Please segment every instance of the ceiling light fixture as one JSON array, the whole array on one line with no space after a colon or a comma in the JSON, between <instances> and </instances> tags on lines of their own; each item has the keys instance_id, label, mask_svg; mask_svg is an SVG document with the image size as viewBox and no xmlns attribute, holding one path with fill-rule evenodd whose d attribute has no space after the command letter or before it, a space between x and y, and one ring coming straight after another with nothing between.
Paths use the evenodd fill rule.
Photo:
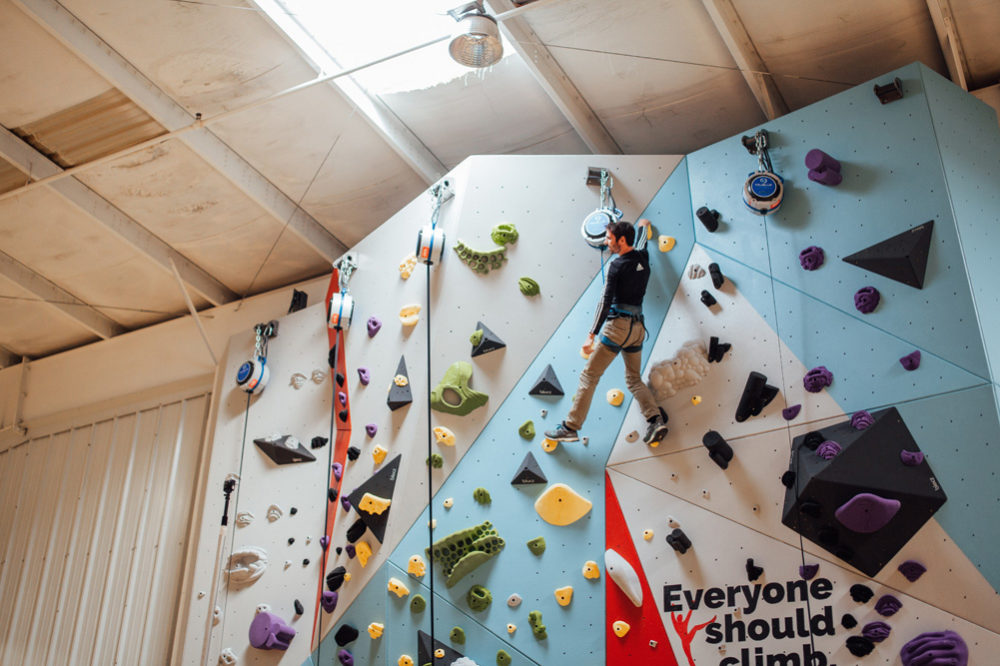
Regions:
<instances>
[{"instance_id":1,"label":"ceiling light fixture","mask_svg":"<svg viewBox=\"0 0 1000 666\"><path fill-rule=\"evenodd\" d=\"M448 11L458 24L449 45L449 53L453 60L462 65L473 68L483 68L493 65L501 59L503 51L496 19L486 14L482 0L477 0Z\"/></svg>"}]
</instances>

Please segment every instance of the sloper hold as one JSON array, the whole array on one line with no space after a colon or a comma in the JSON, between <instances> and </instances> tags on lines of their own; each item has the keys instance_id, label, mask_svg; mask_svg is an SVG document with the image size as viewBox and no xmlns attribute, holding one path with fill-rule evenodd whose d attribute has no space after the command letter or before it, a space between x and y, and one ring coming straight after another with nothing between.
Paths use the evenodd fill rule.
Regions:
<instances>
[{"instance_id":1,"label":"sloper hold","mask_svg":"<svg viewBox=\"0 0 1000 666\"><path fill-rule=\"evenodd\" d=\"M547 479L540 467L532 452L529 451L524 458L518 471L512 479L511 484L517 486L522 485L543 484L547 483Z\"/></svg>"},{"instance_id":2,"label":"sloper hold","mask_svg":"<svg viewBox=\"0 0 1000 666\"><path fill-rule=\"evenodd\" d=\"M395 410L405 406L412 402L412 391L408 379L408 375L405 360L405 356L401 356L396 373L390 386L387 400L387 404L391 410ZM401 376L407 379L405 384L401 386L394 379Z\"/></svg>"},{"instance_id":3,"label":"sloper hold","mask_svg":"<svg viewBox=\"0 0 1000 666\"><path fill-rule=\"evenodd\" d=\"M564 392L551 364L548 364L529 392L530 395L552 395L563 396Z\"/></svg>"},{"instance_id":4,"label":"sloper hold","mask_svg":"<svg viewBox=\"0 0 1000 666\"><path fill-rule=\"evenodd\" d=\"M843 261L915 288L922 289L924 281L934 222L932 220L845 257Z\"/></svg>"},{"instance_id":5,"label":"sloper hold","mask_svg":"<svg viewBox=\"0 0 1000 666\"><path fill-rule=\"evenodd\" d=\"M401 457L401 453L353 491L348 497L351 506L355 508L361 519L379 542L382 543L391 509L389 505L379 514L370 513L359 508L362 504L362 500L366 494L380 498L391 500L394 491Z\"/></svg>"},{"instance_id":6,"label":"sloper hold","mask_svg":"<svg viewBox=\"0 0 1000 666\"><path fill-rule=\"evenodd\" d=\"M461 659L465 656L447 645L433 638L433 649L432 646L432 639L430 635L421 630L418 630L418 664L452 664L456 659ZM444 650L444 658L434 659L434 652L438 650Z\"/></svg>"},{"instance_id":7,"label":"sloper hold","mask_svg":"<svg viewBox=\"0 0 1000 666\"><path fill-rule=\"evenodd\" d=\"M537 499L534 506L537 513L548 523L559 526L568 525L584 517L592 509L592 502L580 495L566 484L556 483L550 485Z\"/></svg>"},{"instance_id":8,"label":"sloper hold","mask_svg":"<svg viewBox=\"0 0 1000 666\"><path fill-rule=\"evenodd\" d=\"M608 575L612 580L629 599L635 607L642 608L643 591L639 577L632 565L613 549L607 549L605 553L605 569Z\"/></svg>"},{"instance_id":9,"label":"sloper hold","mask_svg":"<svg viewBox=\"0 0 1000 666\"><path fill-rule=\"evenodd\" d=\"M477 321L476 331L482 331L482 335L478 344L475 344L471 352L471 356L474 357L504 348L507 345L492 331L481 321Z\"/></svg>"},{"instance_id":10,"label":"sloper hold","mask_svg":"<svg viewBox=\"0 0 1000 666\"><path fill-rule=\"evenodd\" d=\"M275 463L279 465L315 461L315 456L291 435L285 435L276 439L264 438L253 440L257 447Z\"/></svg>"}]
</instances>

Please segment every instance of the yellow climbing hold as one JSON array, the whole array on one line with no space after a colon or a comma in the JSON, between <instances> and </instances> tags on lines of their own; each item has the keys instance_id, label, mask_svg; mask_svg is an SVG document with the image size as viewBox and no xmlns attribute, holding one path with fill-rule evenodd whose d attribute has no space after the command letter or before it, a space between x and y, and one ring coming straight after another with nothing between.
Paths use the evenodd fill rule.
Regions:
<instances>
[{"instance_id":1,"label":"yellow climbing hold","mask_svg":"<svg viewBox=\"0 0 1000 666\"><path fill-rule=\"evenodd\" d=\"M388 452L385 448L380 445L376 445L372 451L372 456L375 463L377 465L381 464L384 460Z\"/></svg>"},{"instance_id":2,"label":"yellow climbing hold","mask_svg":"<svg viewBox=\"0 0 1000 666\"><path fill-rule=\"evenodd\" d=\"M426 571L426 564L422 557L418 554L409 557L407 573L416 577L421 577L425 575Z\"/></svg>"},{"instance_id":3,"label":"yellow climbing hold","mask_svg":"<svg viewBox=\"0 0 1000 666\"><path fill-rule=\"evenodd\" d=\"M647 541L651 541L654 536L654 531L651 529L645 529L643 532L643 539Z\"/></svg>"},{"instance_id":4,"label":"yellow climbing hold","mask_svg":"<svg viewBox=\"0 0 1000 666\"><path fill-rule=\"evenodd\" d=\"M583 497L567 485L562 483L553 483L537 499L534 506L537 513L548 523L559 526L571 524L586 515L592 509L592 502Z\"/></svg>"},{"instance_id":5,"label":"yellow climbing hold","mask_svg":"<svg viewBox=\"0 0 1000 666\"><path fill-rule=\"evenodd\" d=\"M399 265L399 271L402 279L408 279L416 266L417 260L415 253L411 253L402 259Z\"/></svg>"},{"instance_id":6,"label":"yellow climbing hold","mask_svg":"<svg viewBox=\"0 0 1000 666\"><path fill-rule=\"evenodd\" d=\"M393 381L396 386L402 387L408 385L408 379L406 375L399 374L394 376Z\"/></svg>"},{"instance_id":7,"label":"yellow climbing hold","mask_svg":"<svg viewBox=\"0 0 1000 666\"><path fill-rule=\"evenodd\" d=\"M372 639L378 639L383 635L384 631L384 625L381 623L372 622L367 626L367 631Z\"/></svg>"},{"instance_id":8,"label":"yellow climbing hold","mask_svg":"<svg viewBox=\"0 0 1000 666\"><path fill-rule=\"evenodd\" d=\"M453 431L446 427L439 426L433 428L433 433L435 437L435 440L438 445L449 446L454 446L456 441L456 437Z\"/></svg>"},{"instance_id":9,"label":"yellow climbing hold","mask_svg":"<svg viewBox=\"0 0 1000 666\"><path fill-rule=\"evenodd\" d=\"M558 441L546 438L542 440L541 445L542 449L546 452L551 453L555 451L558 445Z\"/></svg>"},{"instance_id":10,"label":"yellow climbing hold","mask_svg":"<svg viewBox=\"0 0 1000 666\"><path fill-rule=\"evenodd\" d=\"M572 599L573 593L573 588L571 585L556 589L554 592L556 600L559 605L564 607L569 605Z\"/></svg>"},{"instance_id":11,"label":"yellow climbing hold","mask_svg":"<svg viewBox=\"0 0 1000 666\"><path fill-rule=\"evenodd\" d=\"M408 327L413 326L418 322L421 309L420 304L411 304L403 307L399 312L399 318L402 325Z\"/></svg>"},{"instance_id":12,"label":"yellow climbing hold","mask_svg":"<svg viewBox=\"0 0 1000 666\"><path fill-rule=\"evenodd\" d=\"M614 622L612 626L613 630L617 637L622 638L630 631L630 626L627 622L620 620Z\"/></svg>"},{"instance_id":13,"label":"yellow climbing hold","mask_svg":"<svg viewBox=\"0 0 1000 666\"><path fill-rule=\"evenodd\" d=\"M517 629L516 625L512 623L508 623L506 627L508 634L513 634L516 630Z\"/></svg>"},{"instance_id":14,"label":"yellow climbing hold","mask_svg":"<svg viewBox=\"0 0 1000 666\"><path fill-rule=\"evenodd\" d=\"M691 398L691 403L696 406L700 404L702 401L702 397L699 395L693 395Z\"/></svg>"},{"instance_id":15,"label":"yellow climbing hold","mask_svg":"<svg viewBox=\"0 0 1000 666\"><path fill-rule=\"evenodd\" d=\"M366 567L368 561L372 554L372 550L368 542L362 540L356 544L355 549L357 558L363 567Z\"/></svg>"},{"instance_id":16,"label":"yellow climbing hold","mask_svg":"<svg viewBox=\"0 0 1000 666\"><path fill-rule=\"evenodd\" d=\"M443 648L439 648L435 650L434 655L436 659L443 659L445 656L445 651Z\"/></svg>"},{"instance_id":17,"label":"yellow climbing hold","mask_svg":"<svg viewBox=\"0 0 1000 666\"><path fill-rule=\"evenodd\" d=\"M366 492L360 501L358 507L359 510L369 513L379 515L389 508L391 504L391 499L382 498Z\"/></svg>"},{"instance_id":18,"label":"yellow climbing hold","mask_svg":"<svg viewBox=\"0 0 1000 666\"><path fill-rule=\"evenodd\" d=\"M673 237L665 235L660 235L658 239L659 250L662 252L668 252L673 249L676 243L676 239Z\"/></svg>"},{"instance_id":19,"label":"yellow climbing hold","mask_svg":"<svg viewBox=\"0 0 1000 666\"><path fill-rule=\"evenodd\" d=\"M410 591L406 585L394 577L391 577L388 582L388 591L394 593L397 597L402 598L408 595Z\"/></svg>"},{"instance_id":20,"label":"yellow climbing hold","mask_svg":"<svg viewBox=\"0 0 1000 666\"><path fill-rule=\"evenodd\" d=\"M348 582L350 581L352 577L350 572L346 572L343 578L344 582Z\"/></svg>"},{"instance_id":21,"label":"yellow climbing hold","mask_svg":"<svg viewBox=\"0 0 1000 666\"><path fill-rule=\"evenodd\" d=\"M584 577L588 579L599 579L601 575L599 565L594 561L587 561L584 565L582 571Z\"/></svg>"},{"instance_id":22,"label":"yellow climbing hold","mask_svg":"<svg viewBox=\"0 0 1000 666\"><path fill-rule=\"evenodd\" d=\"M443 505L445 509L451 509L454 503L454 498L448 497L450 498L446 498L443 502Z\"/></svg>"},{"instance_id":23,"label":"yellow climbing hold","mask_svg":"<svg viewBox=\"0 0 1000 666\"><path fill-rule=\"evenodd\" d=\"M623 403L624 399L624 393L619 389L612 389L607 392L607 401L613 406L619 406Z\"/></svg>"},{"instance_id":24,"label":"yellow climbing hold","mask_svg":"<svg viewBox=\"0 0 1000 666\"><path fill-rule=\"evenodd\" d=\"M415 666L412 657L404 654L399 657L397 661L397 666Z\"/></svg>"}]
</instances>

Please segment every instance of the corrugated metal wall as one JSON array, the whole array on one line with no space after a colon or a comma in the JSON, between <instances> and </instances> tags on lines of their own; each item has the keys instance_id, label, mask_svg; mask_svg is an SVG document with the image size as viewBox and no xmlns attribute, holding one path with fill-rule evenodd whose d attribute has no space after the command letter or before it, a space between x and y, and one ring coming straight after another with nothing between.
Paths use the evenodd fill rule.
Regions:
<instances>
[{"instance_id":1,"label":"corrugated metal wall","mask_svg":"<svg viewBox=\"0 0 1000 666\"><path fill-rule=\"evenodd\" d=\"M110 418L79 418L67 429L36 437L0 455L0 664L144 664L165 664L169 661L199 461L210 397L206 393L122 410Z\"/></svg>"}]
</instances>

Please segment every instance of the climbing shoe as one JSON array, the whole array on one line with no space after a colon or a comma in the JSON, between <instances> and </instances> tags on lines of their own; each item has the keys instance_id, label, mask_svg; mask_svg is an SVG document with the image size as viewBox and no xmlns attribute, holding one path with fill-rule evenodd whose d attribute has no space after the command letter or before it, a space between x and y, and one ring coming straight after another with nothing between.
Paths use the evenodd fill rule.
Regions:
<instances>
[{"instance_id":1,"label":"climbing shoe","mask_svg":"<svg viewBox=\"0 0 1000 666\"><path fill-rule=\"evenodd\" d=\"M562 421L556 429L544 432L545 437L553 441L570 442L574 442L579 440L577 431L570 428Z\"/></svg>"}]
</instances>

